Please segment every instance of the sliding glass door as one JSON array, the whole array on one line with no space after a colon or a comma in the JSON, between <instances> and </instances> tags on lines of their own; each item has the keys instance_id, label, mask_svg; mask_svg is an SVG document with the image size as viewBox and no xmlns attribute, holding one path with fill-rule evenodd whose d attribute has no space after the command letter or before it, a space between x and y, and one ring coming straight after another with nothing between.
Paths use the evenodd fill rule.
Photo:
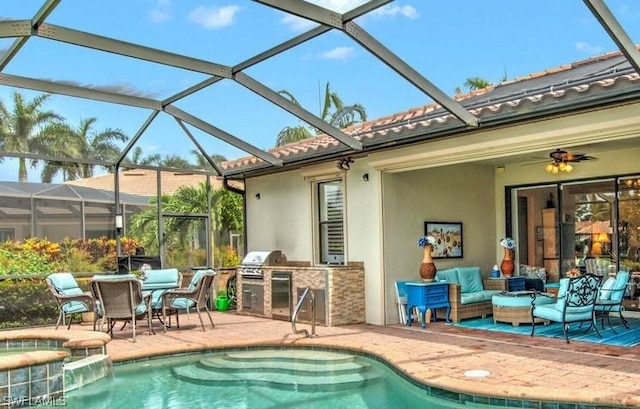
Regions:
<instances>
[{"instance_id":1,"label":"sliding glass door","mask_svg":"<svg viewBox=\"0 0 640 409\"><path fill-rule=\"evenodd\" d=\"M640 246L640 190L640 178L631 182L626 179L620 180L617 187L616 179L606 179L521 188L516 189L517 209L515 213L517 236L519 240L518 261L522 264L546 268L549 282L554 282L565 276L569 270L573 269L605 276L610 272L615 272L619 267L619 254L624 253L628 260L637 259Z\"/></svg>"},{"instance_id":2,"label":"sliding glass door","mask_svg":"<svg viewBox=\"0 0 640 409\"><path fill-rule=\"evenodd\" d=\"M640 271L640 177L630 177L620 178L618 185L619 189L618 216L617 228L618 236L618 256L620 268L631 271Z\"/></svg>"}]
</instances>

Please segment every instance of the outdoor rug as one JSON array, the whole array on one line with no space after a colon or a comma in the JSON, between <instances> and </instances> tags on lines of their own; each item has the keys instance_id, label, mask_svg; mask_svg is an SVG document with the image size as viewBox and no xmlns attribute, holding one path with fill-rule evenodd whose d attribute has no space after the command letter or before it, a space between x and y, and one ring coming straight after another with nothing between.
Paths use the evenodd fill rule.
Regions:
<instances>
[{"instance_id":1,"label":"outdoor rug","mask_svg":"<svg viewBox=\"0 0 640 409\"><path fill-rule=\"evenodd\" d=\"M601 327L598 320L598 328L602 337L598 337L596 331L592 329L585 333L588 323L583 323L581 328L580 323L572 324L568 332L570 341L574 341L590 342L615 346L626 347L632 347L640 344L640 319L636 318L628 319L630 329L627 329L621 324L619 319L612 318L612 323L617 334L613 333L605 320L605 331ZM531 324L521 324L517 328L508 323L494 323L492 316L487 318L481 318L464 320L454 325L460 327L491 331L503 332L530 336L531 332ZM536 324L535 332L534 336L539 336L555 338L564 338L564 335L561 323L557 323L553 322L546 326L542 324Z\"/></svg>"}]
</instances>

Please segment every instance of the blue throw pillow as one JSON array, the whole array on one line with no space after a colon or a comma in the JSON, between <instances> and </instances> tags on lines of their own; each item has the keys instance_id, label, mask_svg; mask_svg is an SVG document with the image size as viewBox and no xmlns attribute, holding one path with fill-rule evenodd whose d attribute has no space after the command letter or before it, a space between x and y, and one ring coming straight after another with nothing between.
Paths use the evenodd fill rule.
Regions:
<instances>
[{"instance_id":1,"label":"blue throw pillow","mask_svg":"<svg viewBox=\"0 0 640 409\"><path fill-rule=\"evenodd\" d=\"M476 266L472 267L458 267L458 277L461 287L460 291L462 294L469 293L480 292L484 290L481 273L480 272L480 267Z\"/></svg>"},{"instance_id":2,"label":"blue throw pillow","mask_svg":"<svg viewBox=\"0 0 640 409\"><path fill-rule=\"evenodd\" d=\"M449 269L439 270L436 273L435 280L438 281L445 281L451 284L460 284L458 278L458 272L454 267L453 269Z\"/></svg>"}]
</instances>

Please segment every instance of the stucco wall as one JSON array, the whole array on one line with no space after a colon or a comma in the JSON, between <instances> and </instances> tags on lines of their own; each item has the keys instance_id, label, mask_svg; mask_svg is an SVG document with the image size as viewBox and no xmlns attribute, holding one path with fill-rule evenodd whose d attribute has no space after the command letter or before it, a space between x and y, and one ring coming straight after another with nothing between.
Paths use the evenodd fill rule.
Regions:
<instances>
[{"instance_id":1,"label":"stucco wall","mask_svg":"<svg viewBox=\"0 0 640 409\"><path fill-rule=\"evenodd\" d=\"M312 262L314 251L312 200L311 183L314 178L341 174L335 167L335 163L331 163L316 170L306 169L288 172L276 175L253 178L247 181L247 231L248 251L275 249L282 250L290 261ZM378 174L369 168L365 159L359 159L350 165L350 170L345 173L345 214L347 262L363 262L365 272L365 290L367 295L366 310L366 322L379 324L383 323L384 307L380 301L383 297L384 289L381 271L382 253L380 199L380 179ZM370 180L364 181L363 176L366 172ZM260 192L260 200L254 197Z\"/></svg>"},{"instance_id":2,"label":"stucco wall","mask_svg":"<svg viewBox=\"0 0 640 409\"><path fill-rule=\"evenodd\" d=\"M424 221L463 222L463 259L439 259L433 260L439 269L457 266L479 265L485 275L496 262L495 251L497 244L495 240L494 168L490 166L467 164L398 173L388 173L383 176L384 251L385 293L386 308L385 323L395 323L399 322L395 299L394 280L419 280L419 268L422 258L422 251L416 245L417 239L424 234Z\"/></svg>"},{"instance_id":3,"label":"stucco wall","mask_svg":"<svg viewBox=\"0 0 640 409\"><path fill-rule=\"evenodd\" d=\"M247 251L282 249L288 260L303 261L311 261L311 242L312 238L311 221L310 186L299 173L290 172L250 179L246 181L247 243ZM261 195L258 200L257 194Z\"/></svg>"}]
</instances>

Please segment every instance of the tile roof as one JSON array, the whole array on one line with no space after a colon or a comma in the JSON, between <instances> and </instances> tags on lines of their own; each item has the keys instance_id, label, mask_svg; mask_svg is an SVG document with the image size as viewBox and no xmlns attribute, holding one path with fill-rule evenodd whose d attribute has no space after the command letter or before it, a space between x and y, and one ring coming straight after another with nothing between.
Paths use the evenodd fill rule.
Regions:
<instances>
[{"instance_id":1,"label":"tile roof","mask_svg":"<svg viewBox=\"0 0 640 409\"><path fill-rule=\"evenodd\" d=\"M453 97L480 120L480 128L498 120L519 121L518 114L536 115L540 116L557 112L566 106L578 103L592 104L602 103L615 88L640 87L640 78L620 52L613 52L534 73L482 89ZM409 143L431 136L465 132L472 130L436 102L355 125L341 131L363 142L364 151L381 149L390 142ZM323 135L268 150L270 154L285 160L284 170L288 163L319 160L353 151L330 136ZM263 169L270 166L259 158L251 156L225 162L220 165L227 175ZM593 98L602 93L602 99Z\"/></svg>"},{"instance_id":2,"label":"tile roof","mask_svg":"<svg viewBox=\"0 0 640 409\"><path fill-rule=\"evenodd\" d=\"M121 171L119 180L120 192L144 196L156 196L157 188L156 170L146 169L134 169L132 170ZM161 188L163 194L171 194L183 186L191 186L196 187L202 182L206 182L206 175L186 172L161 171ZM114 178L113 173L84 179L66 182L70 185L90 187L99 189L110 190L114 190ZM222 188L222 179L214 177L210 177L214 189L218 189Z\"/></svg>"}]
</instances>

